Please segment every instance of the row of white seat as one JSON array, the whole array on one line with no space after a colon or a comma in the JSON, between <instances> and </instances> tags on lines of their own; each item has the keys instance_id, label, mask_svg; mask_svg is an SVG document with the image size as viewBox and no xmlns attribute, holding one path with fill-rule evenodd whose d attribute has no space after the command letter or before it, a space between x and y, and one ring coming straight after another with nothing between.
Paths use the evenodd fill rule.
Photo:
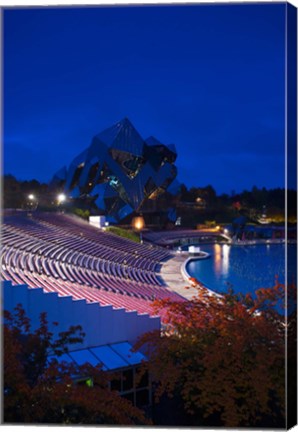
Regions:
<instances>
[{"instance_id":1,"label":"row of white seat","mask_svg":"<svg viewBox=\"0 0 298 432\"><path fill-rule=\"evenodd\" d=\"M170 291L163 287L151 284L139 283L122 279L117 274L97 272L81 266L60 262L56 260L30 253L5 245L2 249L2 265L6 268L20 269L54 278L81 284L97 288L100 288L128 295L132 295L141 298L148 299L152 299L156 297L161 298L168 298Z\"/></svg>"},{"instance_id":2,"label":"row of white seat","mask_svg":"<svg viewBox=\"0 0 298 432\"><path fill-rule=\"evenodd\" d=\"M151 300L169 298L175 301L185 301L182 297L164 287L155 273L155 269L160 265L161 261L171 256L171 253L159 247L138 244L101 231L80 220L65 215L37 214L32 218L28 217L24 214L12 214L5 217L3 227L1 260L2 264L1 277L6 280L11 280L18 284L25 283L32 287L41 287L48 291L56 291L62 296L73 296L73 298L84 298L91 303L95 301L112 306L140 312L152 313Z\"/></svg>"},{"instance_id":3,"label":"row of white seat","mask_svg":"<svg viewBox=\"0 0 298 432\"><path fill-rule=\"evenodd\" d=\"M38 240L28 234L15 233L10 227L3 226L2 244L7 246L16 248L41 256L70 264L88 268L95 271L110 274L148 284L161 285L161 283L153 271L144 270L142 265L143 261L142 257L136 258L127 257L122 264L114 260L112 253L108 260L100 255L97 255L96 251L91 250L87 251L81 249L80 241L76 241L72 248L68 247L64 244L59 244L55 242L47 242L43 240Z\"/></svg>"},{"instance_id":4,"label":"row of white seat","mask_svg":"<svg viewBox=\"0 0 298 432\"><path fill-rule=\"evenodd\" d=\"M33 220L38 221L41 225L45 225L49 228L55 229L62 228L64 233L68 232L74 234L77 238L78 234L82 236L82 238L97 242L104 246L119 250L120 251L126 251L132 248L140 255L146 255L146 258L159 261L169 256L169 252L164 249L157 246L134 243L127 239L103 231L93 227L81 219L70 215L53 214L43 213L36 213Z\"/></svg>"},{"instance_id":5,"label":"row of white seat","mask_svg":"<svg viewBox=\"0 0 298 432\"><path fill-rule=\"evenodd\" d=\"M111 245L107 246L87 239L83 236L78 236L78 234L70 234L67 232L48 232L45 230L39 230L39 232L26 228L28 227L20 228L16 228L8 224L4 224L4 227L13 231L16 235L23 236L29 236L33 238L44 242L53 244L56 243L67 248L72 248L76 249L79 241L80 241L80 252L92 255L99 256L103 259L111 260L117 262L122 263L125 261L130 264L136 266L141 265L143 270L154 271L156 264L161 260L157 256L155 260L147 254L145 255L140 255L137 250L131 251L132 245L128 249L127 247L122 251L112 247ZM135 250L135 246L133 243L133 247ZM141 263L136 262L141 260Z\"/></svg>"}]
</instances>

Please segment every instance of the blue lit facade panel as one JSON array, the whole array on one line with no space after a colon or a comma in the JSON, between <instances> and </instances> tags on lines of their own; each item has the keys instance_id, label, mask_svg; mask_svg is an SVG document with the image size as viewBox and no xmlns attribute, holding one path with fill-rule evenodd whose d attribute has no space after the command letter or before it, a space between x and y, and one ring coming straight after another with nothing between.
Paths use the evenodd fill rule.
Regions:
<instances>
[{"instance_id":1,"label":"blue lit facade panel","mask_svg":"<svg viewBox=\"0 0 298 432\"><path fill-rule=\"evenodd\" d=\"M180 184L175 178L168 188L167 191L172 194L175 195L179 192L181 184L180 186Z\"/></svg>"},{"instance_id":2,"label":"blue lit facade panel","mask_svg":"<svg viewBox=\"0 0 298 432\"><path fill-rule=\"evenodd\" d=\"M105 194L106 187L107 185L103 183L99 184L96 184L96 185L93 189L91 194L90 195L95 197L95 201L96 205L100 208L105 208L104 196Z\"/></svg>"},{"instance_id":3,"label":"blue lit facade panel","mask_svg":"<svg viewBox=\"0 0 298 432\"><path fill-rule=\"evenodd\" d=\"M142 353L138 352L133 352L132 350L132 346L127 342L119 342L121 343L111 344L111 348L124 359L126 360L129 365L136 365L141 363L141 362L146 360L146 358Z\"/></svg>"},{"instance_id":4,"label":"blue lit facade panel","mask_svg":"<svg viewBox=\"0 0 298 432\"><path fill-rule=\"evenodd\" d=\"M80 175L80 174L83 169L86 162L87 154L87 150L85 150L76 157L70 165L68 170L67 172L65 188L66 191L70 191L79 183Z\"/></svg>"},{"instance_id":5,"label":"blue lit facade panel","mask_svg":"<svg viewBox=\"0 0 298 432\"><path fill-rule=\"evenodd\" d=\"M129 363L116 352L108 345L104 345L106 346L94 347L96 348L90 348L90 351L95 354L98 359L100 359L100 360L107 370L111 370L123 368L129 366Z\"/></svg>"},{"instance_id":6,"label":"blue lit facade panel","mask_svg":"<svg viewBox=\"0 0 298 432\"><path fill-rule=\"evenodd\" d=\"M98 365L105 371L126 368L140 364L142 361L146 361L147 359L141 352L132 352L132 345L127 342L118 342L120 343L110 344L73 351L63 354L60 356L53 356L49 357L48 362L55 360L60 363L64 362L69 363L73 362L80 366L88 363L94 367Z\"/></svg>"},{"instance_id":7,"label":"blue lit facade panel","mask_svg":"<svg viewBox=\"0 0 298 432\"><path fill-rule=\"evenodd\" d=\"M70 194L70 197L73 198L79 198L81 194L80 190L78 186L74 187L76 188L73 188Z\"/></svg>"},{"instance_id":8,"label":"blue lit facade panel","mask_svg":"<svg viewBox=\"0 0 298 432\"><path fill-rule=\"evenodd\" d=\"M86 363L88 363L93 366L102 365L102 362L91 352L87 349L82 349L84 350L73 351L69 353L69 355L78 365L82 365Z\"/></svg>"},{"instance_id":9,"label":"blue lit facade panel","mask_svg":"<svg viewBox=\"0 0 298 432\"><path fill-rule=\"evenodd\" d=\"M123 219L127 216L133 212L133 208L128 204L124 205L126 206L121 207L121 208L118 213L119 214L119 218L122 219Z\"/></svg>"}]
</instances>

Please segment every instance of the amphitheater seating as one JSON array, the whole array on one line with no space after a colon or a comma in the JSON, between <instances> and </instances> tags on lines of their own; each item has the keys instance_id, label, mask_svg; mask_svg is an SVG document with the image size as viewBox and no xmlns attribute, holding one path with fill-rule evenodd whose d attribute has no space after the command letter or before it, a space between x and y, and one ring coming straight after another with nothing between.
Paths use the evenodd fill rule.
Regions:
<instances>
[{"instance_id":1,"label":"amphitheater seating","mask_svg":"<svg viewBox=\"0 0 298 432\"><path fill-rule=\"evenodd\" d=\"M139 244L103 231L90 225L81 219L69 215L37 212L30 216L25 212L10 212L4 215L2 234L1 269L0 274L2 279L11 281L15 284L26 283L30 288L41 287L47 292L57 292L62 296L71 296L75 299L84 299L88 302L98 302L103 305L111 305L116 308L123 308L141 313L154 314L151 304L153 299L163 299L168 298L179 301L184 301L182 297L166 288L158 278L155 272L162 261L171 257L171 253L163 248L149 244Z\"/></svg>"}]
</instances>

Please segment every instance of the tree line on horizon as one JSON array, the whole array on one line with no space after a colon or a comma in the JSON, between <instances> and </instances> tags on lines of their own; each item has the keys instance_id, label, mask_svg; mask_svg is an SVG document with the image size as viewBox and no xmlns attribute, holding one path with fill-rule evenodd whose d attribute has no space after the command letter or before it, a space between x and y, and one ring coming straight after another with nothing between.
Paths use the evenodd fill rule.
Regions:
<instances>
[{"instance_id":1,"label":"tree line on horizon","mask_svg":"<svg viewBox=\"0 0 298 432\"><path fill-rule=\"evenodd\" d=\"M184 216L184 220L187 221L189 210L188 206L192 206L193 211L198 213L196 214L200 220L203 210L209 218L214 218L221 222L227 222L239 214L244 214L250 219L255 220L265 209L267 216L278 222L283 222L285 210L285 188L280 188L268 189L264 187L260 188L254 185L250 191L246 190L240 193L231 192L231 194L217 194L215 189L210 185L202 187L197 187L193 186L188 188L185 184L181 184L178 192L175 196L171 196L166 191L157 201L157 207L161 209L165 209L171 204L175 205L178 209L178 213ZM55 207L55 195L61 191L56 191L51 188L45 183L40 183L37 179L29 180L19 180L11 174L3 175L2 187L3 191L3 197L2 204L4 208L25 208L28 203L28 194L32 193L36 194L40 208L49 209ZM287 206L289 220L295 222L296 218L297 198L297 191L292 189L288 191ZM87 205L92 207L91 200ZM86 204L81 207L86 208Z\"/></svg>"},{"instance_id":2,"label":"tree line on horizon","mask_svg":"<svg viewBox=\"0 0 298 432\"><path fill-rule=\"evenodd\" d=\"M250 191L244 190L239 193L233 191L229 194L224 193L217 196L215 189L210 185L203 187L191 187L188 189L185 185L181 185L181 201L195 203L199 197L205 203L206 207L216 208L221 207L231 207L241 213L247 213L247 217L251 215L255 216L252 210L259 214L265 211L269 216L273 217L281 213L284 213L285 205L285 188L278 188L268 189L265 187L259 188L254 185ZM294 215L296 210L297 196L297 191L290 189L288 192L288 215Z\"/></svg>"}]
</instances>

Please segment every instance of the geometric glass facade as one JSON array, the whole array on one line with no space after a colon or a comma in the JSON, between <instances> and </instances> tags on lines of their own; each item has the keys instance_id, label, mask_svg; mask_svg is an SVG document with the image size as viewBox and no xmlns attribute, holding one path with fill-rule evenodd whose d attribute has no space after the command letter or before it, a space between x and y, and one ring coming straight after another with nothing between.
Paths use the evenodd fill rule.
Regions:
<instances>
[{"instance_id":1,"label":"geometric glass facade","mask_svg":"<svg viewBox=\"0 0 298 432\"><path fill-rule=\"evenodd\" d=\"M177 157L175 146L162 144L156 138L151 137L146 140L142 138L128 119L124 119L94 137L90 146L76 157L71 163L68 169L65 167L56 173L51 183L56 186L63 187L65 192L72 198L92 197L97 207L105 211L106 215L110 216L110 220L119 221L134 211L139 211L146 199L154 199L167 190L175 193L179 183L175 181L177 169L174 163Z\"/></svg>"}]
</instances>

